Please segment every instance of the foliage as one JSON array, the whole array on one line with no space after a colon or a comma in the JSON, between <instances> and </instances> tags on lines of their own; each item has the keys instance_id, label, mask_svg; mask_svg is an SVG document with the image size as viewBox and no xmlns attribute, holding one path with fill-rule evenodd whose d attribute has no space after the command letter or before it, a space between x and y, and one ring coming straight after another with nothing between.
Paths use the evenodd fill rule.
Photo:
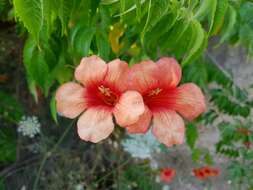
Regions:
<instances>
[{"instance_id":1,"label":"foliage","mask_svg":"<svg viewBox=\"0 0 253 190\"><path fill-rule=\"evenodd\" d=\"M137 165L132 165L127 168L126 167L126 171L124 171L123 175L120 176L120 180L119 189L125 190L136 189L140 189L147 190L152 189L156 190L161 189L161 186L157 183L155 181L155 176L150 169L148 165L144 164L135 164ZM129 184L132 184L132 188L131 185L129 188Z\"/></svg>"},{"instance_id":2,"label":"foliage","mask_svg":"<svg viewBox=\"0 0 253 190\"><path fill-rule=\"evenodd\" d=\"M9 128L1 128L0 131L0 163L6 163L15 161L16 157L16 140L15 136L14 131Z\"/></svg>"},{"instance_id":3,"label":"foliage","mask_svg":"<svg viewBox=\"0 0 253 190\"><path fill-rule=\"evenodd\" d=\"M36 88L40 88L47 97L49 90L55 82L61 83L69 79L73 71L70 65L77 65L81 57L90 54L97 54L106 60L109 60L116 57L120 57L132 63L137 61L144 57L150 57L154 59L162 55L169 55L174 56L185 65L192 63L205 51L209 37L216 35L221 35L221 43L232 38L242 43L251 51L250 34L250 29L252 25L250 18L252 6L252 2L246 1L236 3L226 0L216 1L205 0L187 1L165 0L155 0L151 1L145 0L116 1L101 0L76 0L68 1L62 0L44 1L34 0L30 1L18 0L14 0L13 3L15 13L20 25L25 27L29 33L26 42L24 50L24 61L27 73L27 80L32 94L37 97ZM239 23L243 27L236 27ZM238 28L242 31L234 31Z\"/></svg>"},{"instance_id":4,"label":"foliage","mask_svg":"<svg viewBox=\"0 0 253 190\"><path fill-rule=\"evenodd\" d=\"M10 95L3 92L0 92L0 100L1 98L0 107L0 119L3 121L11 122L13 123L17 123L21 118L23 114L23 109L19 102L13 97Z\"/></svg>"}]
</instances>

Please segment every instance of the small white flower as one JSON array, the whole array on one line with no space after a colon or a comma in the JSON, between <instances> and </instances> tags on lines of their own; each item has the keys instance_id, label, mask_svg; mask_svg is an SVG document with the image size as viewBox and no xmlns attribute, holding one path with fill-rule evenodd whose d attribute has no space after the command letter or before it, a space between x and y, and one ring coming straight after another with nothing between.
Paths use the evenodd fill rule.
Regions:
<instances>
[{"instance_id":1,"label":"small white flower","mask_svg":"<svg viewBox=\"0 0 253 190\"><path fill-rule=\"evenodd\" d=\"M146 159L146 158L151 159L152 157L152 153L156 152L159 147L160 144L158 142L155 138L150 131L145 134L137 134L129 135L130 138L124 140L122 144L125 151L129 152L132 156L133 157L137 158Z\"/></svg>"},{"instance_id":2,"label":"small white flower","mask_svg":"<svg viewBox=\"0 0 253 190\"><path fill-rule=\"evenodd\" d=\"M39 122L37 117L35 116L23 116L18 124L18 129L16 130L24 136L27 136L31 138L32 138L36 137L34 136L40 133L40 129L41 125Z\"/></svg>"},{"instance_id":3,"label":"small white flower","mask_svg":"<svg viewBox=\"0 0 253 190\"><path fill-rule=\"evenodd\" d=\"M170 190L170 186L166 185L165 184L162 188L162 190Z\"/></svg>"},{"instance_id":4,"label":"small white flower","mask_svg":"<svg viewBox=\"0 0 253 190\"><path fill-rule=\"evenodd\" d=\"M75 190L84 190L84 189L82 184L78 184L75 186Z\"/></svg>"}]
</instances>

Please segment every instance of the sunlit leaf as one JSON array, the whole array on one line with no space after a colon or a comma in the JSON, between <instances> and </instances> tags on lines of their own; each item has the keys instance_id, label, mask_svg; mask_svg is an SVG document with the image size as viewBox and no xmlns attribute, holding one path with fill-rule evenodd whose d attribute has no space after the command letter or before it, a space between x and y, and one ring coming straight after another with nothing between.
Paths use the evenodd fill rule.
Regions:
<instances>
[{"instance_id":1,"label":"sunlit leaf","mask_svg":"<svg viewBox=\"0 0 253 190\"><path fill-rule=\"evenodd\" d=\"M36 41L37 43L39 40L39 35L41 28L43 24L43 5L41 0L13 0L13 4L15 9L15 12L18 17L24 24L24 25L27 29L32 35Z\"/></svg>"}]
</instances>

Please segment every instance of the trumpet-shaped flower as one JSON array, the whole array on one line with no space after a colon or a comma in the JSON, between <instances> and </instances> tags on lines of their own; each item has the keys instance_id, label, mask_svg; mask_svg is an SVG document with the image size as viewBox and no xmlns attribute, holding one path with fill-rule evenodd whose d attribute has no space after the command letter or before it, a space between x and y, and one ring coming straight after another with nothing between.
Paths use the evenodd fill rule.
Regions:
<instances>
[{"instance_id":1,"label":"trumpet-shaped flower","mask_svg":"<svg viewBox=\"0 0 253 190\"><path fill-rule=\"evenodd\" d=\"M219 175L220 174L220 170L217 168L213 168L206 166L205 167L197 168L193 169L193 174L197 179L204 180L210 177L215 177Z\"/></svg>"},{"instance_id":2,"label":"trumpet-shaped flower","mask_svg":"<svg viewBox=\"0 0 253 190\"><path fill-rule=\"evenodd\" d=\"M163 168L160 172L160 177L161 181L165 182L166 183L170 183L176 174L176 170L175 170L171 168Z\"/></svg>"},{"instance_id":3,"label":"trumpet-shaped flower","mask_svg":"<svg viewBox=\"0 0 253 190\"><path fill-rule=\"evenodd\" d=\"M149 128L152 117L153 117L153 123L152 132L160 142L169 147L175 144L182 144L184 140L184 135L185 129L182 117L188 120L192 120L205 111L205 102L204 97L199 87L192 83L189 83L178 86L181 79L181 67L174 58L164 57L155 62L150 60L142 62L133 66L130 70L128 75L129 79L129 89L138 91L142 94L145 105L145 111L144 113L137 122L131 125L125 126L129 133L146 133Z\"/></svg>"},{"instance_id":4,"label":"trumpet-shaped flower","mask_svg":"<svg viewBox=\"0 0 253 190\"><path fill-rule=\"evenodd\" d=\"M126 79L126 73L128 73L128 64L118 59L112 61L107 64L100 58L97 56L92 56L90 57L86 57L82 59L80 64L75 71L75 79L80 83L73 82L69 82L62 85L56 92L56 101L57 111L62 115L69 118L75 118L81 114L77 122L78 134L80 138L86 141L90 141L96 143L108 137L114 129L113 116L114 115L117 123L123 126L130 125L138 121L139 118L143 113L145 109L142 97L139 92L131 90L127 90Z\"/></svg>"}]
</instances>

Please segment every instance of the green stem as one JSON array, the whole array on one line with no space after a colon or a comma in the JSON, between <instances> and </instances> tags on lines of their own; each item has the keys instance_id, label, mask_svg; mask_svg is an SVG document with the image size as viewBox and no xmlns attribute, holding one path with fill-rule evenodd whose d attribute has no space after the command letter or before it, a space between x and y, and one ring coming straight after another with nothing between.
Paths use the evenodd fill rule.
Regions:
<instances>
[{"instance_id":1,"label":"green stem","mask_svg":"<svg viewBox=\"0 0 253 190\"><path fill-rule=\"evenodd\" d=\"M39 182L40 176L47 160L58 147L64 139L68 133L71 128L71 127L75 121L76 120L73 120L68 127L67 127L62 135L54 146L48 151L47 151L42 160L36 177L35 181L33 185L33 190L37 190L37 187Z\"/></svg>"}]
</instances>

